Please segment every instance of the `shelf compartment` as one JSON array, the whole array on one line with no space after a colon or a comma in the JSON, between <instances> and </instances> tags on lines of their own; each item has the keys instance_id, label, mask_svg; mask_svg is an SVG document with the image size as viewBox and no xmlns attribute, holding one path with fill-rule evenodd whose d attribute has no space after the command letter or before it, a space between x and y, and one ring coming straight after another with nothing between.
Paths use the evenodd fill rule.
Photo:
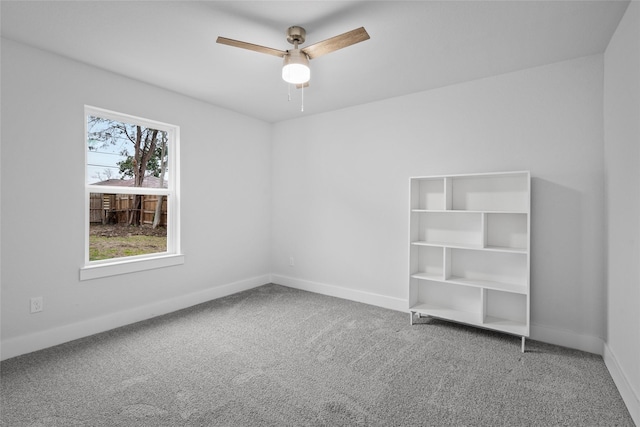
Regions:
<instances>
[{"instance_id":1,"label":"shelf compartment","mask_svg":"<svg viewBox=\"0 0 640 427\"><path fill-rule=\"evenodd\" d=\"M412 242L425 245L454 246L476 248L482 248L484 237L482 223L482 214L478 213L460 212L413 212L412 225Z\"/></svg>"},{"instance_id":2,"label":"shelf compartment","mask_svg":"<svg viewBox=\"0 0 640 427\"><path fill-rule=\"evenodd\" d=\"M411 248L411 263L410 270L412 275L423 280L428 279L440 280L444 279L443 258L443 253L444 249L440 247L424 246L416 246Z\"/></svg>"},{"instance_id":3,"label":"shelf compartment","mask_svg":"<svg viewBox=\"0 0 640 427\"><path fill-rule=\"evenodd\" d=\"M432 281L479 288L488 289L526 295L527 293L527 288L525 285L482 280L475 280L458 277L451 277L447 279L443 279L441 275L424 272L416 272L410 276L414 279Z\"/></svg>"},{"instance_id":4,"label":"shelf compartment","mask_svg":"<svg viewBox=\"0 0 640 427\"><path fill-rule=\"evenodd\" d=\"M424 315L463 323L476 326L482 326L482 324L479 320L479 314L477 313L468 312L455 309L428 304L419 304L410 308L410 311Z\"/></svg>"},{"instance_id":5,"label":"shelf compartment","mask_svg":"<svg viewBox=\"0 0 640 427\"><path fill-rule=\"evenodd\" d=\"M420 280L424 280L440 282L445 282L445 281L441 275L436 275L428 273L418 272L411 275L412 278Z\"/></svg>"},{"instance_id":6,"label":"shelf compartment","mask_svg":"<svg viewBox=\"0 0 640 427\"><path fill-rule=\"evenodd\" d=\"M528 296L493 290L485 290L483 293L483 324L488 327L517 335L525 336L529 336L528 301Z\"/></svg>"},{"instance_id":7,"label":"shelf compartment","mask_svg":"<svg viewBox=\"0 0 640 427\"><path fill-rule=\"evenodd\" d=\"M480 176L460 176L451 178L451 209L456 210L485 211L529 212L529 173L510 173L503 174Z\"/></svg>"},{"instance_id":8,"label":"shelf compartment","mask_svg":"<svg viewBox=\"0 0 640 427\"><path fill-rule=\"evenodd\" d=\"M444 210L446 205L445 202L444 178L425 178L421 179L411 179L411 201L412 199L411 209L430 210Z\"/></svg>"},{"instance_id":9,"label":"shelf compartment","mask_svg":"<svg viewBox=\"0 0 640 427\"><path fill-rule=\"evenodd\" d=\"M421 246L444 247L458 249L481 250L489 252L503 252L524 254L528 253L526 248L514 248L494 246L489 247L485 247L478 245L460 245L438 242L440 243L433 243L422 241L414 241L410 244L416 246Z\"/></svg>"},{"instance_id":10,"label":"shelf compartment","mask_svg":"<svg viewBox=\"0 0 640 427\"><path fill-rule=\"evenodd\" d=\"M468 286L476 287L520 294L527 294L527 289L526 285L519 284L484 280L469 279L453 276L443 281L446 282Z\"/></svg>"},{"instance_id":11,"label":"shelf compartment","mask_svg":"<svg viewBox=\"0 0 640 427\"><path fill-rule=\"evenodd\" d=\"M440 282L424 280L418 280L412 277L411 281L410 300L410 310L421 314L469 323L480 324L483 318L482 309L481 289Z\"/></svg>"},{"instance_id":12,"label":"shelf compartment","mask_svg":"<svg viewBox=\"0 0 640 427\"><path fill-rule=\"evenodd\" d=\"M485 247L490 249L527 251L528 243L528 215L516 213L487 213L485 217Z\"/></svg>"},{"instance_id":13,"label":"shelf compartment","mask_svg":"<svg viewBox=\"0 0 640 427\"><path fill-rule=\"evenodd\" d=\"M525 253L517 253L493 251L480 251L464 249L447 248L445 254L445 279L451 281L467 285L484 287L518 293L528 293L528 258Z\"/></svg>"},{"instance_id":14,"label":"shelf compartment","mask_svg":"<svg viewBox=\"0 0 640 427\"><path fill-rule=\"evenodd\" d=\"M529 329L525 323L504 319L492 317L488 316L490 317L486 317L482 325L483 327L492 329L515 335L527 337L530 336Z\"/></svg>"}]
</instances>

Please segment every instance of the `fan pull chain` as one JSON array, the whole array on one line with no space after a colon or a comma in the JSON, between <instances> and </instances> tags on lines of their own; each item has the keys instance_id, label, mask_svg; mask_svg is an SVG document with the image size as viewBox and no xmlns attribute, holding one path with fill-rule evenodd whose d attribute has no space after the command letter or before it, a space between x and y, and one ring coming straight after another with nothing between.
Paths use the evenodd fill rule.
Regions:
<instances>
[{"instance_id":1,"label":"fan pull chain","mask_svg":"<svg viewBox=\"0 0 640 427\"><path fill-rule=\"evenodd\" d=\"M302 84L301 87L301 112L304 112L304 84ZM288 84L288 100L290 103L291 99L291 84Z\"/></svg>"}]
</instances>

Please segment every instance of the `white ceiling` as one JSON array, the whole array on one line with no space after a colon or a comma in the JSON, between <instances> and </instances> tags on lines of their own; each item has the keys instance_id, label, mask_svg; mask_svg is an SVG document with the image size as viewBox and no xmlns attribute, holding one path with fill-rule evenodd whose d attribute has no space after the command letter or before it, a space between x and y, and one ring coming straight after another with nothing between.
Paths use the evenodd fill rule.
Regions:
<instances>
[{"instance_id":1,"label":"white ceiling","mask_svg":"<svg viewBox=\"0 0 640 427\"><path fill-rule=\"evenodd\" d=\"M628 4L628 0L588 1L391 1L162 1L3 1L1 5L1 29L3 37L25 43L270 122L275 122L323 112L592 54L603 53ZM304 90L304 112L300 111L300 90L293 88L291 103L287 99L288 85L281 80L281 58L214 43L218 35L284 50L292 46L286 41L285 30L292 25L301 25L308 31L305 46L362 26L369 32L371 39L311 61L312 77L310 87Z\"/></svg>"}]
</instances>

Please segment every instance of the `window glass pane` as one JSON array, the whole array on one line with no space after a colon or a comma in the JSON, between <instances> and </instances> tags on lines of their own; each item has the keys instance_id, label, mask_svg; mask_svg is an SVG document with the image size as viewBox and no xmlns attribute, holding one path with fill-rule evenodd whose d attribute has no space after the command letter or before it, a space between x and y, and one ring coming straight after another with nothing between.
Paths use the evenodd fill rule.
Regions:
<instances>
[{"instance_id":1,"label":"window glass pane","mask_svg":"<svg viewBox=\"0 0 640 427\"><path fill-rule=\"evenodd\" d=\"M93 193L89 196L89 261L93 261L157 253L167 252L167 216L168 196L156 195Z\"/></svg>"},{"instance_id":2,"label":"window glass pane","mask_svg":"<svg viewBox=\"0 0 640 427\"><path fill-rule=\"evenodd\" d=\"M151 128L111 119L87 115L87 183L93 185L104 185L115 186L167 188L168 176L169 172L168 167L169 139L166 131Z\"/></svg>"}]
</instances>

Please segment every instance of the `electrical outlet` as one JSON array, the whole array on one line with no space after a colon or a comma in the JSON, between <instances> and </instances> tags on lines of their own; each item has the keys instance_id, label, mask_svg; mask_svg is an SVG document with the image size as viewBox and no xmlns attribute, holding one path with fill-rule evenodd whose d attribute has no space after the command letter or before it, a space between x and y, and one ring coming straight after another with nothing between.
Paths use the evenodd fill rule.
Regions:
<instances>
[{"instance_id":1,"label":"electrical outlet","mask_svg":"<svg viewBox=\"0 0 640 427\"><path fill-rule=\"evenodd\" d=\"M43 311L43 298L44 297L41 296L37 297L32 297L30 300L30 311L31 313L35 313Z\"/></svg>"},{"instance_id":2,"label":"electrical outlet","mask_svg":"<svg viewBox=\"0 0 640 427\"><path fill-rule=\"evenodd\" d=\"M292 268L295 264L295 261L293 256L290 256L289 264Z\"/></svg>"}]
</instances>

